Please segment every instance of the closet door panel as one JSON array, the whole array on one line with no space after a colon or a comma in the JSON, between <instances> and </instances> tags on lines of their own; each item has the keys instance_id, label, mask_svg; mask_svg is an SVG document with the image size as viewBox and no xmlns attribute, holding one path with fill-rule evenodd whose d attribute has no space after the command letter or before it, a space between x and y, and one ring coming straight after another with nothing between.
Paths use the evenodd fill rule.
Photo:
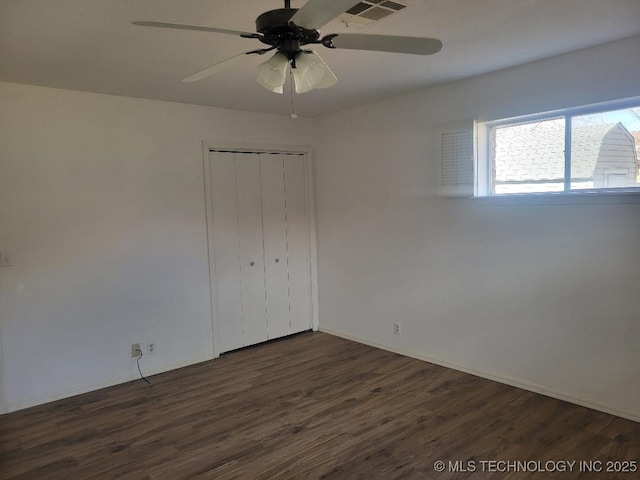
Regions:
<instances>
[{"instance_id":1,"label":"closet door panel","mask_svg":"<svg viewBox=\"0 0 640 480\"><path fill-rule=\"evenodd\" d=\"M268 339L281 337L290 334L289 289L287 262L287 247L284 172L283 155L260 155L262 187L263 224L265 263L265 275Z\"/></svg>"},{"instance_id":2,"label":"closet door panel","mask_svg":"<svg viewBox=\"0 0 640 480\"><path fill-rule=\"evenodd\" d=\"M305 185L304 156L296 155L285 155L284 160L287 240L290 295L291 333L297 333L311 328L310 293L310 271L308 237L308 229L306 205Z\"/></svg>"},{"instance_id":3,"label":"closet door panel","mask_svg":"<svg viewBox=\"0 0 640 480\"><path fill-rule=\"evenodd\" d=\"M266 318L265 289L264 258L262 223L262 209L259 155L236 154L237 201L239 232L240 274L242 301L244 336L244 345L250 345L268 340Z\"/></svg>"},{"instance_id":4,"label":"closet door panel","mask_svg":"<svg viewBox=\"0 0 640 480\"><path fill-rule=\"evenodd\" d=\"M238 216L236 194L236 180L234 155L230 153L211 152L210 159L211 210L213 219L212 238L214 265L214 282L216 294L214 307L217 313L218 344L221 352L232 350L243 346L242 306L240 283L239 243L238 232Z\"/></svg>"}]
</instances>

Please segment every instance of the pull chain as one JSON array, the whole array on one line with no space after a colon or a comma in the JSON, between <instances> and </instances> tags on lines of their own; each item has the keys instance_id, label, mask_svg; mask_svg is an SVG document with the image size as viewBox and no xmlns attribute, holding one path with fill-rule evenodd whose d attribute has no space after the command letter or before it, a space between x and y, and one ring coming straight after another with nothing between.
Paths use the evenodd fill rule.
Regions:
<instances>
[{"instance_id":1,"label":"pull chain","mask_svg":"<svg viewBox=\"0 0 640 480\"><path fill-rule=\"evenodd\" d=\"M294 89L293 83L294 81L292 72L292 68L290 66L290 87L291 107L291 111L290 118L294 119L298 118L297 114L295 113L294 106L294 93L293 89Z\"/></svg>"}]
</instances>

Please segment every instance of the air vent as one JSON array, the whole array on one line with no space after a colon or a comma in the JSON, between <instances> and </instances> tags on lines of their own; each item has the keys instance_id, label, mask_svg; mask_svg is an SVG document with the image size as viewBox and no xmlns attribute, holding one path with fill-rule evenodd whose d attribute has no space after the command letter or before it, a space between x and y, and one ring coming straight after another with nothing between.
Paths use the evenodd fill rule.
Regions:
<instances>
[{"instance_id":1,"label":"air vent","mask_svg":"<svg viewBox=\"0 0 640 480\"><path fill-rule=\"evenodd\" d=\"M345 12L338 17L342 21L347 24L352 24L367 25L387 17L407 7L407 5L397 1L383 0L368 0L361 1Z\"/></svg>"}]
</instances>

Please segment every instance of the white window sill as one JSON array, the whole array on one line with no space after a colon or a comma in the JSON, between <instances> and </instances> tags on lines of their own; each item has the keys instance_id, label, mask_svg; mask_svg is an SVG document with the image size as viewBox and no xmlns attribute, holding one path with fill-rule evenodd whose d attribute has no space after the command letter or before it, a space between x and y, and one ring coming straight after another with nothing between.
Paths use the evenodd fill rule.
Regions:
<instances>
[{"instance_id":1,"label":"white window sill","mask_svg":"<svg viewBox=\"0 0 640 480\"><path fill-rule=\"evenodd\" d=\"M612 191L602 192L545 193L521 194L506 194L474 197L474 201L481 205L494 206L525 205L581 205L585 204L589 205L612 204L640 204L640 189L632 191L616 192Z\"/></svg>"}]
</instances>

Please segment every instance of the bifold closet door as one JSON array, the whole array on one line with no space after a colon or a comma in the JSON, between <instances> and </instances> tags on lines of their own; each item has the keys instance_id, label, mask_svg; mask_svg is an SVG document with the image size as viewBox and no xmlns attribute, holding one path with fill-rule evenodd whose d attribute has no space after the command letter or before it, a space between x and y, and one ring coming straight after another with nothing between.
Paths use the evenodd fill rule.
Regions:
<instances>
[{"instance_id":1,"label":"bifold closet door","mask_svg":"<svg viewBox=\"0 0 640 480\"><path fill-rule=\"evenodd\" d=\"M262 206L262 192L260 162L260 156L256 154L236 154L236 171L239 249L239 253L244 345L250 345L264 341L268 339L265 299L265 275L264 252Z\"/></svg>"},{"instance_id":2,"label":"bifold closet door","mask_svg":"<svg viewBox=\"0 0 640 480\"><path fill-rule=\"evenodd\" d=\"M297 333L310 329L311 323L310 268L309 248L308 213L306 209L306 185L304 161L304 157L299 155L285 155L283 161L284 167L286 214L288 264L290 300L290 333Z\"/></svg>"},{"instance_id":3,"label":"bifold closet door","mask_svg":"<svg viewBox=\"0 0 640 480\"><path fill-rule=\"evenodd\" d=\"M239 251L238 222L238 207L237 202L235 160L233 153L225 153L217 152L210 155L210 179L211 203L213 223L211 242L215 266L213 282L216 292L216 303L213 307L217 309L218 325L218 343L222 352L244 347L242 300Z\"/></svg>"},{"instance_id":4,"label":"bifold closet door","mask_svg":"<svg viewBox=\"0 0 640 480\"><path fill-rule=\"evenodd\" d=\"M242 155L240 159L236 153L216 152L210 155L210 178L213 225L212 232L212 241L214 257L214 281L216 292L216 305L218 321L218 344L222 352L228 351L268 340L265 300L265 285L260 166L258 155Z\"/></svg>"},{"instance_id":5,"label":"bifold closet door","mask_svg":"<svg viewBox=\"0 0 640 480\"><path fill-rule=\"evenodd\" d=\"M304 161L304 155L264 153L211 152L209 164L212 216L211 243L213 255L219 350L223 352L311 329L310 295L310 273Z\"/></svg>"},{"instance_id":6,"label":"bifold closet door","mask_svg":"<svg viewBox=\"0 0 640 480\"><path fill-rule=\"evenodd\" d=\"M264 253L265 257L265 291L268 339L281 337L291 333L290 320L290 300L287 243L284 162L284 155L274 154L260 155L260 164L262 191Z\"/></svg>"}]
</instances>

